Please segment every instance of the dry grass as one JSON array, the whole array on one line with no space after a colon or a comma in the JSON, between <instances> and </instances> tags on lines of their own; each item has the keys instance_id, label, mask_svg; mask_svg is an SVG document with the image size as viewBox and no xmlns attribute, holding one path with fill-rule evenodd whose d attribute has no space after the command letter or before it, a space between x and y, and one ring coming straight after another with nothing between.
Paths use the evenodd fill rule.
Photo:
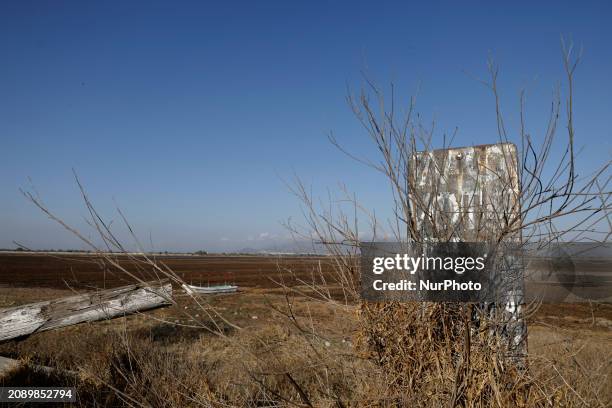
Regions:
<instances>
[{"instance_id":1,"label":"dry grass","mask_svg":"<svg viewBox=\"0 0 612 408\"><path fill-rule=\"evenodd\" d=\"M592 315L586 306L574 307L574 320L555 317L553 308L543 308L530 324L530 377L522 380L510 373L489 378L493 361L471 361L467 371L463 370L462 343L443 345L438 341L457 335L444 330L461 332L461 326L444 327L442 316L453 316L448 310L436 317L433 309L420 321L409 324L401 315L407 313L406 305L385 305L388 322L399 321L402 325L370 326L376 330L386 330L385 344L376 355L364 355L364 342L373 341L358 330L367 310L351 306L338 308L303 297L287 297L278 291L250 290L240 295L215 297L211 303L222 316L241 328L222 326L222 333L211 333L212 323L187 299L181 299L179 305L140 316L82 325L36 335L25 340L0 345L0 354L76 372L51 378L26 366L1 380L3 385L64 384L78 386L81 406L143 406L166 407L195 406L312 406L316 407L361 406L453 406L479 406L490 406L488 400L499 406L611 406L612 396L612 330L597 323L612 317L612 307L599 307ZM31 289L2 290L1 298L10 303L38 300ZM471 378L468 389L456 388L467 375ZM472 359L493 355L473 352ZM560 310L566 315L572 306ZM478 341L473 340L471 347L478 347Z\"/></svg>"},{"instance_id":2,"label":"dry grass","mask_svg":"<svg viewBox=\"0 0 612 408\"><path fill-rule=\"evenodd\" d=\"M593 320L572 319L572 324L565 324L568 319L558 319L556 325L542 324L541 319L550 320L551 316L536 314L530 323L529 342L530 351L527 370L518 368L504 356L503 350L495 350L502 342L486 330L469 329L470 338L467 342L462 306L449 304L389 304L363 305L361 327L366 328L361 337L362 349L367 350L370 358L386 369L388 381L394 385L395 395L389 396L395 406L448 407L460 406L464 407L565 406L609 406L612 402L612 331L604 325L595 323L608 321L612 307L601 307L593 316ZM574 306L580 315L586 306ZM563 309L566 313L573 308L565 305ZM549 314L552 308L545 308Z\"/></svg>"}]
</instances>

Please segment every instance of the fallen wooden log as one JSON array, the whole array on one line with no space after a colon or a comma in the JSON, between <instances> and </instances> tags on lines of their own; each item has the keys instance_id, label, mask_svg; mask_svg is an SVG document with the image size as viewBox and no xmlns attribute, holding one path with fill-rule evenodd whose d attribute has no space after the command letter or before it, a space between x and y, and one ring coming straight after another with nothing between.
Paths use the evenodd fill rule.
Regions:
<instances>
[{"instance_id":1,"label":"fallen wooden log","mask_svg":"<svg viewBox=\"0 0 612 408\"><path fill-rule=\"evenodd\" d=\"M64 327L80 323L114 318L140 311L166 306L172 303L172 288L170 283L165 280L132 285L47 301L23 305L6 309L0 309L0 342L32 334L38 332Z\"/></svg>"},{"instance_id":2,"label":"fallen wooden log","mask_svg":"<svg viewBox=\"0 0 612 408\"><path fill-rule=\"evenodd\" d=\"M16 360L0 356L0 378L1 378L7 373L18 368L21 364L18 360Z\"/></svg>"},{"instance_id":3,"label":"fallen wooden log","mask_svg":"<svg viewBox=\"0 0 612 408\"><path fill-rule=\"evenodd\" d=\"M77 378L79 374L75 371L46 366L35 364L21 360L17 360L1 356L0 357L0 379L12 372L19 369L25 365L31 370L37 373L41 373L48 376L57 375L73 378Z\"/></svg>"}]
</instances>

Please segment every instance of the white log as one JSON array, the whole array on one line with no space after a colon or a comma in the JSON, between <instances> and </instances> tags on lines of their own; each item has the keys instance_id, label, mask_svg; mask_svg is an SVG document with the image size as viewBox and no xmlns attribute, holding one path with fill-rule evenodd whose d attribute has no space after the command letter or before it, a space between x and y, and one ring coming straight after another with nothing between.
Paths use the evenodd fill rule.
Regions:
<instances>
[{"instance_id":1,"label":"white log","mask_svg":"<svg viewBox=\"0 0 612 408\"><path fill-rule=\"evenodd\" d=\"M165 282L150 282L105 290L53 300L24 305L0 310L0 342L34 333L68 326L84 322L101 320L124 316L131 313L169 305L172 301L172 288L170 283Z\"/></svg>"},{"instance_id":2,"label":"white log","mask_svg":"<svg viewBox=\"0 0 612 408\"><path fill-rule=\"evenodd\" d=\"M0 356L0 378L2 378L5 374L10 372L16 369L20 366L21 363L17 360L12 359Z\"/></svg>"}]
</instances>

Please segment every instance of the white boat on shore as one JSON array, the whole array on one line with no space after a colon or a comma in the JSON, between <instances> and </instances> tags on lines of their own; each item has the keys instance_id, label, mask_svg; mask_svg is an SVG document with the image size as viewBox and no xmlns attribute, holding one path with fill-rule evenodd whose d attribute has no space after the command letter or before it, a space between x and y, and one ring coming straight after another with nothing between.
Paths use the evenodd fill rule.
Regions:
<instances>
[{"instance_id":1,"label":"white boat on shore","mask_svg":"<svg viewBox=\"0 0 612 408\"><path fill-rule=\"evenodd\" d=\"M197 286L186 284L181 285L185 291L189 294L212 294L233 293L237 292L239 286L233 285L227 285L205 286Z\"/></svg>"}]
</instances>

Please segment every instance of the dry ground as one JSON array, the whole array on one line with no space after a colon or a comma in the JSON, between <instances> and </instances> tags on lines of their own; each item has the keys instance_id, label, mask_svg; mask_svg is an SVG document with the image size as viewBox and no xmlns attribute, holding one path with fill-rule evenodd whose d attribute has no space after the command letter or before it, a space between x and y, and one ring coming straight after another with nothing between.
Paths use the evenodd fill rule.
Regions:
<instances>
[{"instance_id":1,"label":"dry ground","mask_svg":"<svg viewBox=\"0 0 612 408\"><path fill-rule=\"evenodd\" d=\"M230 283L250 287L272 287L276 286L269 278L279 278L279 273L291 269L292 275L285 273L285 278L308 278L314 269L320 266L326 271L329 267L329 259L325 257L307 256L257 256L253 255L235 256L215 255L193 256L160 255L155 257L156 261L168 267L188 283L217 284ZM24 253L12 253L0 252L0 286L5 285L24 287L47 287L64 289L68 285L75 288L99 288L120 286L131 283L129 277L104 263L97 256L80 254ZM128 270L146 278L152 277L150 271L139 271L137 265L124 256L119 256L120 263Z\"/></svg>"},{"instance_id":2,"label":"dry ground","mask_svg":"<svg viewBox=\"0 0 612 408\"><path fill-rule=\"evenodd\" d=\"M376 400L375 395L387 394L384 372L369 360L360 358L354 347L357 322L357 307L336 307L301 296L288 296L268 278L283 279L283 267L296 269L306 280L324 258L295 257L291 258L259 257L222 258L212 257L181 257L163 259L188 281L237 282L244 288L240 293L202 298L200 306L182 294L175 306L110 321L89 323L37 334L23 340L0 344L0 355L27 361L29 365L0 379L0 385L77 385L81 406L212 406L338 406L338 401L344 401L344 406L388 406ZM554 374L552 389L562 386L580 406L612 407L612 305L562 304L540 306L529 320L530 367L534 373ZM0 308L66 296L90 286L114 286L124 282L118 277L103 276L99 265L90 257L72 257L68 261L53 257L22 256L9 258L0 256ZM59 368L54 375L43 374L33 369L34 364Z\"/></svg>"},{"instance_id":3,"label":"dry ground","mask_svg":"<svg viewBox=\"0 0 612 408\"><path fill-rule=\"evenodd\" d=\"M309 365L310 347L299 327L288 323L288 317L274 310L288 304L280 289L248 289L238 294L217 296L206 299L229 323L216 318L225 337L209 332L216 326L204 310L182 296L176 306L111 321L84 324L50 332L41 333L24 340L0 344L0 355L27 360L32 363L55 367L72 372L68 377L42 378L31 371L22 370L0 380L5 385L30 385L46 383L77 384L83 405L114 406L127 403L117 398L117 390L132 398L157 406L177 406L203 404L207 406L240 405L263 406L283 405L282 396L275 395L274 390L282 390L287 395L297 394L287 377L275 374L290 370L299 384L311 394L315 406L332 405L323 396L312 391L321 387L308 372L319 369ZM610 406L612 402L612 305L543 305L529 321L529 344L531 363L536 371L539 366L561 371L577 394L587 385L599 389L599 401L585 401L585 406ZM326 388L334 389L346 399L367 405L367 393L385 384L377 384L377 368L367 361L352 358L356 312L351 307L341 311L301 296L292 300L294 314L302 326L315 325L318 338L311 338L334 362L335 372L330 372ZM0 307L13 306L33 301L68 295L71 291L49 288L0 288ZM263 385L250 376L262 370L261 357L269 359Z\"/></svg>"}]
</instances>

